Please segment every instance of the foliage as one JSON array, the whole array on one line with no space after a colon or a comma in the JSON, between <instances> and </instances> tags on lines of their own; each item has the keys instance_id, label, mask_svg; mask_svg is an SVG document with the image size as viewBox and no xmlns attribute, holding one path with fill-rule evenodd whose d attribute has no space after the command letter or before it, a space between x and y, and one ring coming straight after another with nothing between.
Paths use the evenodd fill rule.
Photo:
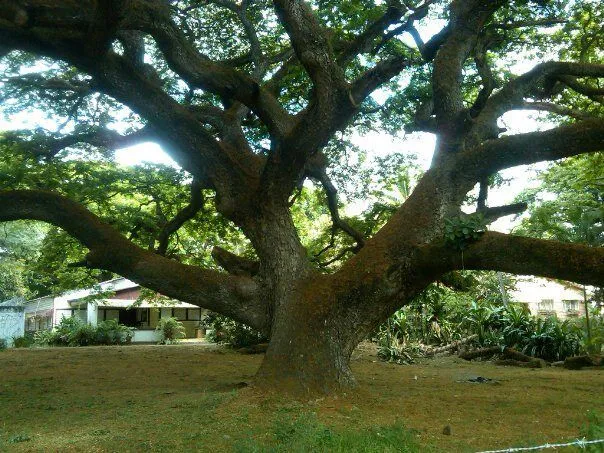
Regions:
<instances>
[{"instance_id":1,"label":"foliage","mask_svg":"<svg viewBox=\"0 0 604 453\"><path fill-rule=\"evenodd\" d=\"M266 337L248 326L237 322L227 317L215 313L211 313L204 319L203 324L209 331L206 337L208 341L216 343L225 343L234 348L240 348L254 345L269 341Z\"/></svg>"},{"instance_id":2,"label":"foliage","mask_svg":"<svg viewBox=\"0 0 604 453\"><path fill-rule=\"evenodd\" d=\"M162 317L159 321L156 330L160 335L159 344L173 344L184 338L185 338L185 329L183 324L174 317Z\"/></svg>"},{"instance_id":3,"label":"foliage","mask_svg":"<svg viewBox=\"0 0 604 453\"><path fill-rule=\"evenodd\" d=\"M4 339L0 339L0 351L7 349L7 341Z\"/></svg>"},{"instance_id":4,"label":"foliage","mask_svg":"<svg viewBox=\"0 0 604 453\"><path fill-rule=\"evenodd\" d=\"M538 175L539 187L525 191L519 196L520 200L529 202L529 216L523 220L517 232L530 236L555 239L566 242L580 242L595 246L604 245L604 153L595 153L571 158L552 164Z\"/></svg>"},{"instance_id":5,"label":"foliage","mask_svg":"<svg viewBox=\"0 0 604 453\"><path fill-rule=\"evenodd\" d=\"M396 312L379 330L376 336L379 348L378 355L384 360L410 364L414 357L421 355L420 345L441 346L472 335L478 336L473 343L476 347L497 346L506 346L516 348L530 355L542 358L549 361L555 361L587 351L594 347L601 347L602 317L594 316L597 334L592 337L592 342L598 344L589 346L583 319L561 321L553 317L543 319L532 316L523 304L510 303L503 305L498 291L493 288L485 294L482 285L478 285L466 293L459 293L440 286L432 285L409 305ZM492 278L482 276L481 280L488 285Z\"/></svg>"},{"instance_id":6,"label":"foliage","mask_svg":"<svg viewBox=\"0 0 604 453\"><path fill-rule=\"evenodd\" d=\"M133 336L133 329L128 326L119 324L118 320L106 320L98 323L96 330L96 343L103 345L117 345L130 343Z\"/></svg>"},{"instance_id":7,"label":"foliage","mask_svg":"<svg viewBox=\"0 0 604 453\"><path fill-rule=\"evenodd\" d=\"M581 433L586 440L598 440L604 438L604 418L602 414L591 409L587 414L588 421L583 427ZM602 444L596 444L594 445L587 445L584 450L589 453L602 453Z\"/></svg>"},{"instance_id":8,"label":"foliage","mask_svg":"<svg viewBox=\"0 0 604 453\"><path fill-rule=\"evenodd\" d=\"M34 345L34 335L30 333L26 333L24 336L18 337L14 337L13 340L13 346L16 348L26 348L30 347Z\"/></svg>"},{"instance_id":9,"label":"foliage","mask_svg":"<svg viewBox=\"0 0 604 453\"><path fill-rule=\"evenodd\" d=\"M32 272L32 268L39 256L38 250L45 233L48 228L41 223L25 221L0 224L0 302L9 299L16 297L28 298L36 293L37 280Z\"/></svg>"},{"instance_id":10,"label":"foliage","mask_svg":"<svg viewBox=\"0 0 604 453\"><path fill-rule=\"evenodd\" d=\"M34 334L34 344L41 346L83 346L113 344L126 344L130 342L132 337L132 328L119 324L113 320L100 322L97 327L85 323L78 318L74 317L63 317L58 325L51 330L45 330L39 331Z\"/></svg>"},{"instance_id":11,"label":"foliage","mask_svg":"<svg viewBox=\"0 0 604 453\"><path fill-rule=\"evenodd\" d=\"M458 216L445 219L445 225L444 229L445 239L448 244L457 250L463 251L470 244L478 240L485 231L486 229L486 224L483 216L479 213L475 214Z\"/></svg>"}]
</instances>

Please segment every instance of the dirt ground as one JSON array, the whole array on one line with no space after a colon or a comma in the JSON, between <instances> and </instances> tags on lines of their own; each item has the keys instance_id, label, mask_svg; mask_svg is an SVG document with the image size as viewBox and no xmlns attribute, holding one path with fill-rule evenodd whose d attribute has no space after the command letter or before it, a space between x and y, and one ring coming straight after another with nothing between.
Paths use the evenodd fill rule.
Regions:
<instances>
[{"instance_id":1,"label":"dirt ground","mask_svg":"<svg viewBox=\"0 0 604 453\"><path fill-rule=\"evenodd\" d=\"M188 451L194 450L229 451L236 436L262 437L268 430L267 426L284 414L312 413L325 425L341 430L359 429L369 426L385 426L400 422L413 431L423 451L475 451L577 439L587 421L587 411L604 411L604 370L570 371L556 368L530 369L499 367L487 362L470 363L456 358L441 358L405 366L378 362L373 349L366 345L353 355L353 370L359 382L358 390L349 394L298 403L276 395L261 395L244 384L250 382L263 356L241 355L215 346L188 345L29 349L0 352L0 451ZM488 383L472 383L467 380L479 376L491 379ZM451 430L449 435L442 433L446 425Z\"/></svg>"}]
</instances>

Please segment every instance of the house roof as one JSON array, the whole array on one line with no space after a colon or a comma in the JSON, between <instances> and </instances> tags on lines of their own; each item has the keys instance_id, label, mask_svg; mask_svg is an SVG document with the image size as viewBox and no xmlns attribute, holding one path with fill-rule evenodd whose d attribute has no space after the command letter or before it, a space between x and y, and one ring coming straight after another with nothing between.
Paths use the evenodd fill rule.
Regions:
<instances>
[{"instance_id":1,"label":"house roof","mask_svg":"<svg viewBox=\"0 0 604 453\"><path fill-rule=\"evenodd\" d=\"M135 299L102 299L96 301L98 307L115 308L127 308L133 306L137 300ZM135 307L140 308L201 308L195 305L178 301L174 301L168 305L159 305L156 303L152 303L148 301L142 301L141 303L137 303ZM77 299L69 302L73 306L77 306L81 304Z\"/></svg>"}]
</instances>

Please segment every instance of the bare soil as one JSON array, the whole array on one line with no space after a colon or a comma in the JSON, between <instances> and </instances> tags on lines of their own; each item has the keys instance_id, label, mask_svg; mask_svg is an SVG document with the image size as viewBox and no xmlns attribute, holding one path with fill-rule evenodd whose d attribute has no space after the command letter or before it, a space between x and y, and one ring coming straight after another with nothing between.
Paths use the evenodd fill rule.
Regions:
<instances>
[{"instance_id":1,"label":"bare soil","mask_svg":"<svg viewBox=\"0 0 604 453\"><path fill-rule=\"evenodd\" d=\"M9 350L0 353L0 451L189 451L193 450L230 451L242 437L262 440L270 435L280 417L309 413L334 430L357 430L370 426L387 426L400 421L414 432L423 451L474 451L571 440L579 437L590 410L604 410L604 371L600 369L573 371L555 368L531 369L497 366L489 362L468 362L452 357L431 359L418 364L404 366L379 362L371 345L365 345L355 352L352 367L359 384L359 389L346 395L299 402L277 395L260 394L245 384L251 382L263 356L241 354L211 346L186 344L173 346L134 346ZM491 379L481 384L467 381L478 376Z\"/></svg>"}]
</instances>

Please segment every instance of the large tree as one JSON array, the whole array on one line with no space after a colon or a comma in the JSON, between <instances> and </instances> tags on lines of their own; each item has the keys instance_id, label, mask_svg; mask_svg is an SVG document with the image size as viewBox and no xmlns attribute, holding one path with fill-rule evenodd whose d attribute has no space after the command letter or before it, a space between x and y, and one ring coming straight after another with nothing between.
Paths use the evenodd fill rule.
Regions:
<instances>
[{"instance_id":1,"label":"large tree","mask_svg":"<svg viewBox=\"0 0 604 453\"><path fill-rule=\"evenodd\" d=\"M88 248L85 265L118 273L163 294L225 314L270 335L270 345L257 376L256 385L327 393L355 384L348 364L354 347L391 314L444 274L461 268L495 270L560 278L590 284L601 284L604 276L604 248L487 232L479 234L481 222L460 212L468 193L479 183L477 208L485 222L524 209L524 205L487 207L489 178L504 168L604 150L603 87L601 12L595 2L468 0L410 2L402 1L204 0L95 0L0 0L0 52L11 75L4 78L4 96L13 112L37 102L61 125L54 134L39 130L12 134L10 145L51 166L52 160L105 158L94 149L111 149L146 141L156 141L192 178L190 202L164 223L153 246L143 247L62 190L60 181L45 191L47 181L0 193L0 220L35 219L60 227ZM331 167L336 164L338 132L378 122L384 129L431 132L438 138L431 167L381 229L368 238L340 216ZM213 255L226 272L180 262L165 255L170 237L200 209L199 191L214 192L216 211L245 234L257 256L254 261L216 247ZM307 177L322 186L335 229L354 239L343 264L334 272L319 272L300 240L289 206ZM497 119L513 109L544 110L571 120L549 130L506 136ZM516 54L535 59L534 69L515 77L507 68ZM565 44L565 61L545 61L548 45ZM381 106L370 96L376 91L391 98ZM113 127L120 121L133 125L128 131ZM427 38L436 23L444 26Z\"/></svg>"}]
</instances>

